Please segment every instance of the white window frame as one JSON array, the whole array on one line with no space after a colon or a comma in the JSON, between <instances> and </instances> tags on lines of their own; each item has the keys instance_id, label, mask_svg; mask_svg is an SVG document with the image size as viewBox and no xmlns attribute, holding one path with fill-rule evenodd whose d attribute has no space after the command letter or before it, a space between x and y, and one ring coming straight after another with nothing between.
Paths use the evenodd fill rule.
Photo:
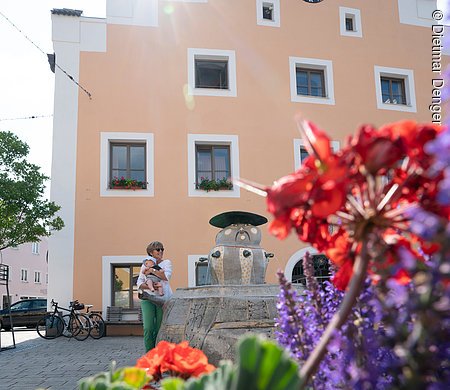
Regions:
<instances>
[{"instance_id":1,"label":"white window frame","mask_svg":"<svg viewBox=\"0 0 450 390\"><path fill-rule=\"evenodd\" d=\"M290 81L291 101L294 102L309 103L318 104L335 105L333 74L333 66L331 60L327 60L312 58L295 57L289 56ZM296 71L298 67L321 70L324 72L324 84L326 95L325 97L321 97L300 95L297 94L297 90Z\"/></svg>"},{"instance_id":2,"label":"white window frame","mask_svg":"<svg viewBox=\"0 0 450 390\"><path fill-rule=\"evenodd\" d=\"M49 281L48 274L48 273L46 273L46 284L48 284L48 279Z\"/></svg>"},{"instance_id":3,"label":"white window frame","mask_svg":"<svg viewBox=\"0 0 450 390\"><path fill-rule=\"evenodd\" d=\"M154 137L153 133L114 132L101 132L100 153L100 197L154 197ZM147 188L145 189L134 190L124 189L110 189L109 186L110 143L113 142L141 142L146 144L146 174Z\"/></svg>"},{"instance_id":4,"label":"white window frame","mask_svg":"<svg viewBox=\"0 0 450 390\"><path fill-rule=\"evenodd\" d=\"M396 68L379 66L375 65L374 67L375 85L377 105L377 109L405 112L417 112L415 91L414 74L413 70L409 69ZM405 84L406 105L396 104L384 103L382 98L381 77L386 77L403 79Z\"/></svg>"},{"instance_id":5,"label":"white window frame","mask_svg":"<svg viewBox=\"0 0 450 390\"><path fill-rule=\"evenodd\" d=\"M188 255L188 287L196 287L196 277L195 272L196 264L199 260L199 258L203 257L208 258L208 254L203 254L199 255Z\"/></svg>"},{"instance_id":6,"label":"white window frame","mask_svg":"<svg viewBox=\"0 0 450 390\"><path fill-rule=\"evenodd\" d=\"M257 25L273 27L280 27L280 0L256 0L256 9ZM271 3L273 6L273 20L268 20L263 18L263 5L266 3Z\"/></svg>"},{"instance_id":7,"label":"white window frame","mask_svg":"<svg viewBox=\"0 0 450 390\"><path fill-rule=\"evenodd\" d=\"M340 25L340 34L343 36L357 37L362 38L362 31L361 14L360 10L355 8L339 7ZM354 30L350 31L346 30L346 18L350 16L353 20L353 24Z\"/></svg>"},{"instance_id":8,"label":"white window frame","mask_svg":"<svg viewBox=\"0 0 450 390\"><path fill-rule=\"evenodd\" d=\"M129 256L102 256L102 281L101 279L102 287L102 311L104 316L107 311L107 307L111 305L112 286L111 279L111 271L113 265L119 265L123 264L137 266L141 267L142 261L145 256L135 256L131 255Z\"/></svg>"},{"instance_id":9,"label":"white window frame","mask_svg":"<svg viewBox=\"0 0 450 390\"><path fill-rule=\"evenodd\" d=\"M303 160L301 160L300 152L300 148L305 145L305 143L303 139L294 139L293 143L294 145L294 168L296 172L299 169L303 162ZM332 150L336 153L340 148L340 142L338 141L330 141L330 145Z\"/></svg>"},{"instance_id":10,"label":"white window frame","mask_svg":"<svg viewBox=\"0 0 450 390\"><path fill-rule=\"evenodd\" d=\"M31 243L31 248L32 254L34 254L38 255L40 253L39 251L40 247L39 249L39 244L38 242L35 242Z\"/></svg>"},{"instance_id":11,"label":"white window frame","mask_svg":"<svg viewBox=\"0 0 450 390\"><path fill-rule=\"evenodd\" d=\"M230 97L237 97L236 72L236 66L235 51L233 50L207 49L199 48L188 48L188 95L207 96ZM228 89L198 88L195 87L195 59L208 59L215 60L213 59L228 60Z\"/></svg>"},{"instance_id":12,"label":"white window frame","mask_svg":"<svg viewBox=\"0 0 450 390\"><path fill-rule=\"evenodd\" d=\"M188 134L188 197L205 197L228 198L240 198L240 187L233 185L232 190L227 190L211 191L207 192L196 188L196 144L217 145L230 145L230 165L232 178L239 178L239 155L238 136L236 135L199 134Z\"/></svg>"},{"instance_id":13,"label":"white window frame","mask_svg":"<svg viewBox=\"0 0 450 390\"><path fill-rule=\"evenodd\" d=\"M41 272L39 271L34 271L34 283L37 284L41 284Z\"/></svg>"},{"instance_id":14,"label":"white window frame","mask_svg":"<svg viewBox=\"0 0 450 390\"><path fill-rule=\"evenodd\" d=\"M310 246L299 250L297 251L291 256L286 264L284 272L286 278L288 282L292 282L292 273L294 268L298 261L304 257L307 251L308 252L312 255L320 254L314 247Z\"/></svg>"},{"instance_id":15,"label":"white window frame","mask_svg":"<svg viewBox=\"0 0 450 390\"><path fill-rule=\"evenodd\" d=\"M28 269L22 268L21 267L21 272L20 281L22 282L26 282L27 284L28 280Z\"/></svg>"}]
</instances>

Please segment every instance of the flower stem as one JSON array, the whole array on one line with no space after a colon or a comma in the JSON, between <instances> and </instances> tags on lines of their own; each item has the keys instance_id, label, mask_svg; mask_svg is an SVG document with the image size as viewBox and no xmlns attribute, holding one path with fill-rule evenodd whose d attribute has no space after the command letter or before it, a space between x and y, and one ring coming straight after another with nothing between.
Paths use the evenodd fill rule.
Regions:
<instances>
[{"instance_id":1,"label":"flower stem","mask_svg":"<svg viewBox=\"0 0 450 390\"><path fill-rule=\"evenodd\" d=\"M311 377L317 369L323 357L327 351L327 346L333 335L334 331L339 329L346 321L356 300L359 295L365 279L368 263L367 243L363 242L360 254L356 257L353 269L353 275L347 292L338 310L334 315L324 332L319 342L303 366L300 371L300 389L304 389L306 385Z\"/></svg>"}]
</instances>

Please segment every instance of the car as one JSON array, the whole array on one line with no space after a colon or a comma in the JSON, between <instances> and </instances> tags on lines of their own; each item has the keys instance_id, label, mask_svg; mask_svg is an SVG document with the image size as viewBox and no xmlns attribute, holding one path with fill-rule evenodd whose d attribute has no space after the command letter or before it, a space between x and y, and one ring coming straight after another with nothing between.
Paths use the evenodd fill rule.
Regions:
<instances>
[{"instance_id":1,"label":"car","mask_svg":"<svg viewBox=\"0 0 450 390\"><path fill-rule=\"evenodd\" d=\"M34 299L26 299L16 302L11 305L11 312L12 322L14 327L25 326L30 328L35 327L39 319L47 313L47 300L44 298L38 298ZM11 330L11 324L9 312L8 309L0 310L0 327L6 330Z\"/></svg>"}]
</instances>

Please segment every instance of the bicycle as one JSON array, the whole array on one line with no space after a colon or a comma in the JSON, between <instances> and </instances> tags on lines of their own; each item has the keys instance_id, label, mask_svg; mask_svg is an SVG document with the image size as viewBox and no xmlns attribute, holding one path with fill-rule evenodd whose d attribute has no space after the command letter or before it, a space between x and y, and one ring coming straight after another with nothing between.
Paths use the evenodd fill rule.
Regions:
<instances>
[{"instance_id":1,"label":"bicycle","mask_svg":"<svg viewBox=\"0 0 450 390\"><path fill-rule=\"evenodd\" d=\"M94 306L89 304L90 305L85 305L86 311L85 313L88 317L90 321L90 325L91 329L90 336L95 339L99 339L105 336L106 330L106 325L100 313L95 311L90 312L90 308Z\"/></svg>"},{"instance_id":2,"label":"bicycle","mask_svg":"<svg viewBox=\"0 0 450 390\"><path fill-rule=\"evenodd\" d=\"M66 337L73 337L80 341L84 340L89 336L91 328L90 327L90 321L88 317L83 314L75 312L77 310L81 310L85 306L77 301L70 302L69 309L57 305L59 304L52 299L51 304L54 309L53 313L49 313L40 319L37 324L36 329L39 336L45 339L53 339L62 335ZM60 311L57 310L60 309L70 312L70 313L62 316Z\"/></svg>"}]
</instances>

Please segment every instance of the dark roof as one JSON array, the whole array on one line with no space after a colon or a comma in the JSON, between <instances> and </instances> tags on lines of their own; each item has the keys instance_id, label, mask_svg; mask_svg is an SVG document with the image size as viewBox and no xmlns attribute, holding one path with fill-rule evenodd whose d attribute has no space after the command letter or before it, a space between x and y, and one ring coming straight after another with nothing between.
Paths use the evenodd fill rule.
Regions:
<instances>
[{"instance_id":1,"label":"dark roof","mask_svg":"<svg viewBox=\"0 0 450 390\"><path fill-rule=\"evenodd\" d=\"M228 211L215 216L210 219L209 223L213 226L221 228L224 228L233 224L249 224L254 226L258 226L266 223L268 220L263 216L248 212L240 211Z\"/></svg>"},{"instance_id":2,"label":"dark roof","mask_svg":"<svg viewBox=\"0 0 450 390\"><path fill-rule=\"evenodd\" d=\"M75 16L79 17L84 12L81 10L77 10L65 8L61 9L53 8L51 11L52 14L68 16Z\"/></svg>"}]
</instances>

